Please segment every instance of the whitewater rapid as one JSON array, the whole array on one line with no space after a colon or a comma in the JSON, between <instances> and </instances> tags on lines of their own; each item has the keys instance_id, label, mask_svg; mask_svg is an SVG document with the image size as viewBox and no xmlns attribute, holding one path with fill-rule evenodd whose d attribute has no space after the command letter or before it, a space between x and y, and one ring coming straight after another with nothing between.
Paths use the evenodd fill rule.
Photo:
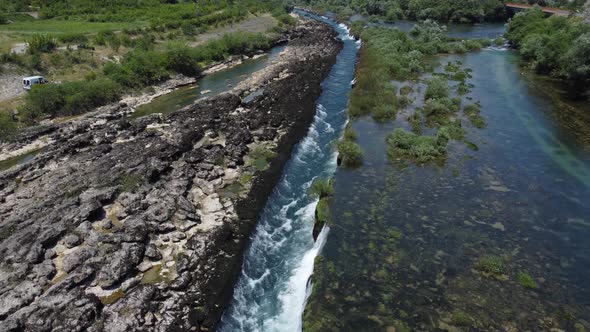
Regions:
<instances>
[{"instance_id":1,"label":"whitewater rapid","mask_svg":"<svg viewBox=\"0 0 590 332\"><path fill-rule=\"evenodd\" d=\"M335 143L341 135L347 121L346 110L360 41L355 41L345 25L300 11L299 14L326 22L334 28L344 45L329 75L322 84L323 92L317 102L316 115L307 135L296 147L279 183L265 206L246 252L241 275L236 285L232 302L223 317L219 331L228 332L238 331L251 332L279 332L301 331L303 311L308 294L308 281L313 272L314 262L327 238L329 228L325 227L314 243L312 235L315 209L318 201L310 196L308 191L314 179L332 177L336 169L336 158Z\"/></svg>"}]
</instances>

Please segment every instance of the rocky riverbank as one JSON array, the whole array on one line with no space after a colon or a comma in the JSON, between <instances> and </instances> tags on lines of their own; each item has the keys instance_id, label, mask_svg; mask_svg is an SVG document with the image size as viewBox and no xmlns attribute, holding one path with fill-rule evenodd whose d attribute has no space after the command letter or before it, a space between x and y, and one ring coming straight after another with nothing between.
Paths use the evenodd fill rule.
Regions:
<instances>
[{"instance_id":1,"label":"rocky riverbank","mask_svg":"<svg viewBox=\"0 0 590 332\"><path fill-rule=\"evenodd\" d=\"M242 98L249 90L243 86L219 97L201 100L193 105L165 116L156 114L133 120L125 117L131 110L126 103L109 106L89 116L64 123L32 128L11 146L21 148L41 139L48 143L34 160L0 173L0 331L121 331L142 330L165 331L213 329L232 294L233 286L241 268L242 253L259 213L278 180L294 145L304 136L315 114L315 102L321 91L320 85L334 63L341 46L330 27L316 22L306 22L298 27L284 55L288 61L279 61L263 74L252 77L250 85L265 92L246 103Z\"/></svg>"}]
</instances>

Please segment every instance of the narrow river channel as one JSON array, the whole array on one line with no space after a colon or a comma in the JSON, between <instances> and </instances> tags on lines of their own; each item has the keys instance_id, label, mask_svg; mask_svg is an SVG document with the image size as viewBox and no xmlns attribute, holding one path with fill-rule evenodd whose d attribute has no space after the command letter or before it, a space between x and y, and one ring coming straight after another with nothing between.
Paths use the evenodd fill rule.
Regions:
<instances>
[{"instance_id":1,"label":"narrow river channel","mask_svg":"<svg viewBox=\"0 0 590 332\"><path fill-rule=\"evenodd\" d=\"M360 44L352 39L345 27L329 20L313 16L333 26L344 43L344 47L330 73L323 84L323 92L317 103L317 112L313 123L306 137L295 149L280 181L261 215L245 257L242 274L236 286L233 300L222 321L221 331L255 331L274 332L300 331L308 280L313 270L314 259L326 237L326 232L322 233L315 244L312 237L315 209L317 201L309 196L308 189L315 177L332 177L336 169L336 158L334 144L339 137L346 122L346 107L358 51ZM311 16L300 11L300 15Z\"/></svg>"}]
</instances>

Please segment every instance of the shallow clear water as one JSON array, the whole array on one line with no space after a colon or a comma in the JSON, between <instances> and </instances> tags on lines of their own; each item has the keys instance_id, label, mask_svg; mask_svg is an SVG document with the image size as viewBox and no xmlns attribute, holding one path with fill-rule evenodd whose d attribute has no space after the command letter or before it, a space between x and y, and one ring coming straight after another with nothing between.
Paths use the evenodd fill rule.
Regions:
<instances>
[{"instance_id":1,"label":"shallow clear water","mask_svg":"<svg viewBox=\"0 0 590 332\"><path fill-rule=\"evenodd\" d=\"M514 51L490 49L459 56L442 57L440 61L460 60L473 71L471 98L481 103L481 114L487 121L486 129L476 129L464 123L470 141L478 145L479 151L470 150L462 143L452 142L448 159L443 166L430 165L400 167L389 162L386 152L385 138L395 128L408 126L401 115L396 122L381 124L365 118L353 124L365 154L364 166L355 170L338 169L336 176L336 194L332 207L334 221L314 277L315 288L310 303L316 317L332 323L322 331L384 331L409 329L421 331L446 330L541 331L553 328L573 331L582 327L590 329L590 210L590 123L582 108L589 102L563 100L563 94L550 92L553 86L530 75L524 75ZM500 257L503 261L501 276L484 275L477 268L484 257ZM539 288L526 288L521 276L530 275ZM475 32L477 37L486 33L479 30Z\"/></svg>"},{"instance_id":2,"label":"shallow clear water","mask_svg":"<svg viewBox=\"0 0 590 332\"><path fill-rule=\"evenodd\" d=\"M28 153L10 158L3 161L0 161L0 171L6 170L11 168L17 165L23 164L31 160L38 154L41 152L41 149L37 150L35 150Z\"/></svg>"},{"instance_id":3,"label":"shallow clear water","mask_svg":"<svg viewBox=\"0 0 590 332\"><path fill-rule=\"evenodd\" d=\"M268 66L271 62L276 60L281 52L285 49L286 45L280 45L273 48L265 55L256 59L249 59L240 64L205 76L195 84L179 88L173 92L159 97L147 104L139 106L131 116L135 118L154 113L168 113L192 104L197 99L216 95L228 91L253 73ZM210 93L201 94L206 91Z\"/></svg>"},{"instance_id":4,"label":"shallow clear water","mask_svg":"<svg viewBox=\"0 0 590 332\"><path fill-rule=\"evenodd\" d=\"M242 274L236 286L232 303L223 317L220 331L262 331L266 332L279 331L301 331L301 321L307 290L307 281L312 272L314 259L326 235L325 230L315 244L312 237L315 207L318 201L308 196L308 189L315 177L331 177L336 168L336 158L333 143L339 137L347 119L345 112L359 44L351 39L346 28L331 21L324 20L334 27L345 45L330 73L323 83L323 92L317 103L317 112L313 123L306 137L296 147L284 171L282 179L269 199L261 215L245 256Z\"/></svg>"}]
</instances>

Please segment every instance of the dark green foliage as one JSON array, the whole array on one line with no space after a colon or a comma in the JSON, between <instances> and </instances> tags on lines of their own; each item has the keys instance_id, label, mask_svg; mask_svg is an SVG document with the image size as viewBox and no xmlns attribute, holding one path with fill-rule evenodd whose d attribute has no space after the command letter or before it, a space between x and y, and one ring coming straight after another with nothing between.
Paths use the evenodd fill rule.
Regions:
<instances>
[{"instance_id":1,"label":"dark green foliage","mask_svg":"<svg viewBox=\"0 0 590 332\"><path fill-rule=\"evenodd\" d=\"M510 22L506 35L509 41L520 49L521 54L535 71L558 77L564 77L577 80L585 80L590 79L590 26L579 19L554 16L547 18L540 9L534 9L516 15Z\"/></svg>"},{"instance_id":2,"label":"dark green foliage","mask_svg":"<svg viewBox=\"0 0 590 332\"><path fill-rule=\"evenodd\" d=\"M26 41L28 45L28 50L30 53L49 52L53 50L57 47L57 43L56 39L52 36L48 34L39 34L35 33L29 38Z\"/></svg>"},{"instance_id":3,"label":"dark green foliage","mask_svg":"<svg viewBox=\"0 0 590 332\"><path fill-rule=\"evenodd\" d=\"M188 47L188 46L180 44L170 44L167 48L164 54L165 58L165 64L167 69L175 72L183 74L187 76L197 76L201 73L201 69L199 65L197 55L194 49Z\"/></svg>"},{"instance_id":4,"label":"dark green foliage","mask_svg":"<svg viewBox=\"0 0 590 332\"><path fill-rule=\"evenodd\" d=\"M399 158L407 158L418 163L424 163L445 156L447 151L447 145L450 138L447 132L439 130L435 136L420 136L400 128L396 128L393 133L387 136L386 141L388 145L388 155L392 160L396 160Z\"/></svg>"},{"instance_id":5,"label":"dark green foliage","mask_svg":"<svg viewBox=\"0 0 590 332\"><path fill-rule=\"evenodd\" d=\"M26 118L32 120L48 115L51 116L62 116L79 114L94 109L94 108L116 100L120 97L122 91L120 85L108 79L101 79L92 81L69 82L61 84L50 84L34 86L26 96L26 103L23 108L23 112Z\"/></svg>"}]
</instances>

